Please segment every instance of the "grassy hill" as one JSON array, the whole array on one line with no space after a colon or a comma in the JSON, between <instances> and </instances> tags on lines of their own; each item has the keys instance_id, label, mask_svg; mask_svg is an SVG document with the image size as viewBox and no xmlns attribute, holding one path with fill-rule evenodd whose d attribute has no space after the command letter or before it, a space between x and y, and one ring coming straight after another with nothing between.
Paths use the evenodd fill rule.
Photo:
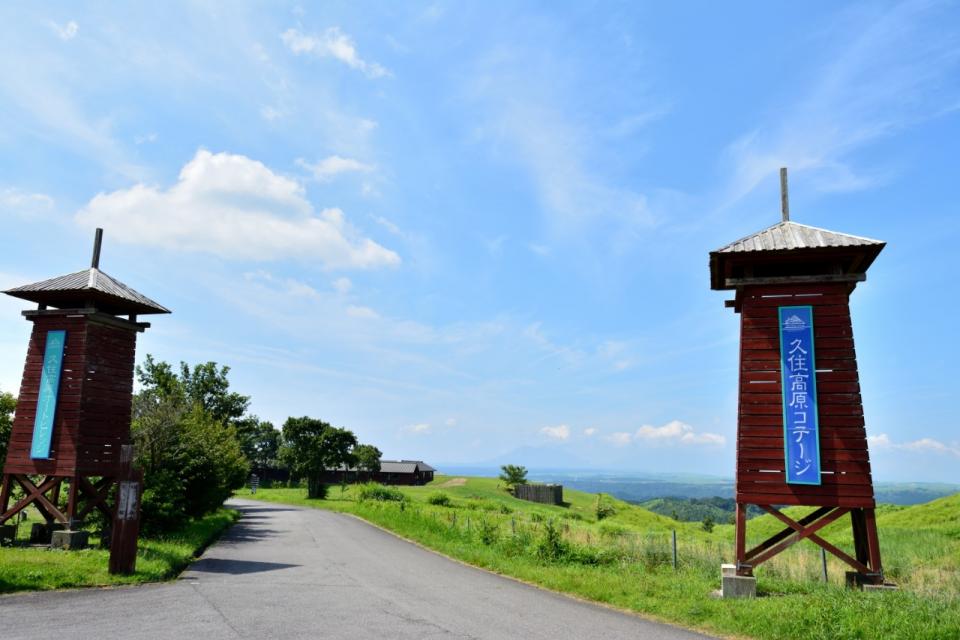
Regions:
<instances>
[{"instance_id":1,"label":"grassy hill","mask_svg":"<svg viewBox=\"0 0 960 640\"><path fill-rule=\"evenodd\" d=\"M886 573L903 587L897 592L873 594L843 589L844 565L830 560L828 584L822 582L819 548L804 541L757 569L759 598L743 601L717 600L712 594L719 586L719 564L733 560L733 526L722 524L709 533L698 523L680 522L609 496L564 489L564 506L540 505L512 498L495 479L441 476L428 486L388 488L383 493L387 500L359 499L363 487L333 488L326 500L307 500L303 489L260 489L257 499L306 505L354 514L460 560L550 588L718 634L771 639L810 638L960 638L960 494L913 507L882 507L878 519ZM782 528L770 516L752 518L747 530L754 542ZM826 529L825 538L850 549L849 525L837 523ZM677 568L673 567L672 532L677 535ZM606 515L598 518L598 500ZM808 509L792 509L798 518Z\"/></svg>"}]
</instances>

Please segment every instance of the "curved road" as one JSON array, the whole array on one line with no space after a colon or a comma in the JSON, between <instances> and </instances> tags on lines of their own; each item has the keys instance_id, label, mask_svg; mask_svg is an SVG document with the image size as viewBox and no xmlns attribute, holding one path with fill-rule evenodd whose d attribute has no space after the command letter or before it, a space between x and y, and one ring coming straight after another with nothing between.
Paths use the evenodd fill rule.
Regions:
<instances>
[{"instance_id":1,"label":"curved road","mask_svg":"<svg viewBox=\"0 0 960 640\"><path fill-rule=\"evenodd\" d=\"M686 640L706 637L558 595L454 562L406 542L354 518L325 511L234 499L231 504L243 511L242 519L175 582L131 588L99 589L13 595L0 598L0 634L5 640L63 638L78 640L178 638L208 640L232 638L300 638L401 639L470 638L497 639L516 638L553 640L607 638Z\"/></svg>"}]
</instances>

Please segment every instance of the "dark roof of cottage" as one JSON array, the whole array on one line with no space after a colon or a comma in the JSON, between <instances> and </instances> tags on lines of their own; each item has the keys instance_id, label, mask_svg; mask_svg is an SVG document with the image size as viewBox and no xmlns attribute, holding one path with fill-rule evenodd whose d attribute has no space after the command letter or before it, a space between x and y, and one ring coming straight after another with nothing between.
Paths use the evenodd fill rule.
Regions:
<instances>
[{"instance_id":1,"label":"dark roof of cottage","mask_svg":"<svg viewBox=\"0 0 960 640\"><path fill-rule=\"evenodd\" d=\"M380 460L380 473L412 474L418 472L431 472L436 470L422 461L406 460L395 461L393 460ZM348 467L341 465L333 470L340 471L357 471L355 466Z\"/></svg>"},{"instance_id":2,"label":"dark roof of cottage","mask_svg":"<svg viewBox=\"0 0 960 640\"><path fill-rule=\"evenodd\" d=\"M756 233L746 236L715 251L714 253L725 253L817 249L836 247L885 246L883 241L831 231L791 221L782 221Z\"/></svg>"},{"instance_id":3,"label":"dark roof of cottage","mask_svg":"<svg viewBox=\"0 0 960 640\"><path fill-rule=\"evenodd\" d=\"M91 303L99 310L116 315L171 313L168 309L105 273L96 268L90 268L85 270L14 288L4 291L8 295L26 300L59 308L85 307Z\"/></svg>"}]
</instances>

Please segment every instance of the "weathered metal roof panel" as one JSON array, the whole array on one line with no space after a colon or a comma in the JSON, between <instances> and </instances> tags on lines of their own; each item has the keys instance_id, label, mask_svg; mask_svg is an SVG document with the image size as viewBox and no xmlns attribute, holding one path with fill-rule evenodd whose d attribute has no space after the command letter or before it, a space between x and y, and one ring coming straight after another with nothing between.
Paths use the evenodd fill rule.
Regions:
<instances>
[{"instance_id":1,"label":"weathered metal roof panel","mask_svg":"<svg viewBox=\"0 0 960 640\"><path fill-rule=\"evenodd\" d=\"M94 300L109 302L111 306L123 312L144 314L155 313L171 313L165 307L96 268L91 268L85 270L14 288L4 291L8 295L36 302L56 305L59 300L72 302L80 296L86 296Z\"/></svg>"},{"instance_id":2,"label":"weathered metal roof panel","mask_svg":"<svg viewBox=\"0 0 960 640\"><path fill-rule=\"evenodd\" d=\"M763 230L745 237L717 250L716 253L733 253L824 248L884 245L882 241L835 232L790 221L783 221Z\"/></svg>"}]
</instances>

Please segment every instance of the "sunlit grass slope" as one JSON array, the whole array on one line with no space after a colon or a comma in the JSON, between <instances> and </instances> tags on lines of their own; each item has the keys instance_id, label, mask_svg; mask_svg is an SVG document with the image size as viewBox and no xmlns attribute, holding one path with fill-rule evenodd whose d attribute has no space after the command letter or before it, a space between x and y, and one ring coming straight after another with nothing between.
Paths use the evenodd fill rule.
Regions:
<instances>
[{"instance_id":1,"label":"sunlit grass slope","mask_svg":"<svg viewBox=\"0 0 960 640\"><path fill-rule=\"evenodd\" d=\"M956 528L958 496L908 508L881 508L879 517L885 566L903 588L898 592L873 594L843 589L843 564L830 560L828 584L823 584L819 548L805 541L757 569L759 598L743 601L718 600L713 594L719 586L719 564L733 559L733 526L723 525L708 533L699 523L681 523L604 495L599 500L609 515L598 519L598 495L565 489L565 506L540 505L515 499L495 479L439 477L426 487L400 487L384 492L406 497L404 501L357 500L360 487L332 488L327 500L307 500L303 489L260 489L257 499L318 507L351 513L460 560L551 588L718 634L769 639L816 638L844 639L865 638L960 638L960 593ZM750 520L751 535L757 540L782 528L770 517ZM841 544L849 544L849 526L834 525L826 535ZM671 533L676 530L678 543L677 569L673 567ZM797 518L807 510L789 510Z\"/></svg>"}]
</instances>

